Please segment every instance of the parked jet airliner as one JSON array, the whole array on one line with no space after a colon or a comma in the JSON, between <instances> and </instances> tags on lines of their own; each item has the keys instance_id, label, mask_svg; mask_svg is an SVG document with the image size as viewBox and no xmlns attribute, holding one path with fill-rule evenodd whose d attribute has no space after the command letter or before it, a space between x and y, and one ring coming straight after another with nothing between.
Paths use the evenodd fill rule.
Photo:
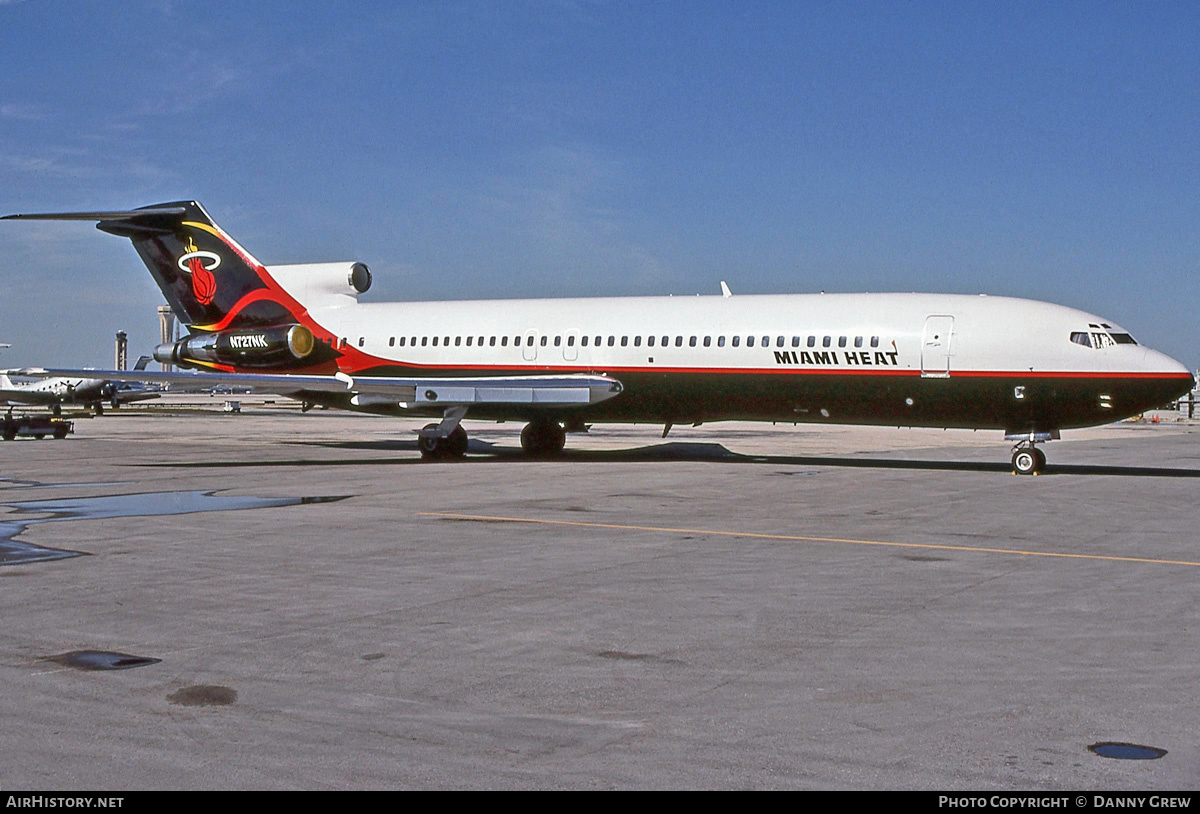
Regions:
<instances>
[{"instance_id":1,"label":"parked jet airliner","mask_svg":"<svg viewBox=\"0 0 1200 814\"><path fill-rule=\"evenodd\" d=\"M1191 390L1194 378L1182 364L1144 346L1110 320L1062 306L1002 297L914 294L726 296L559 299L359 304L372 279L365 264L348 262L265 267L215 224L198 202L175 202L133 210L7 216L11 219L90 220L105 232L129 238L190 335L154 354L161 361L207 371L214 383L249 384L313 404L386 414L439 416L418 435L425 457L462 456L468 445L462 419L527 421L520 440L527 452L548 454L562 450L566 432L583 430L592 422L653 422L671 425L733 419L1003 430L1014 443L1013 468L1021 474L1038 473L1046 462L1038 443L1059 437L1060 430L1112 422L1170 402ZM195 380L200 373L145 373L147 381Z\"/></svg>"}]
</instances>

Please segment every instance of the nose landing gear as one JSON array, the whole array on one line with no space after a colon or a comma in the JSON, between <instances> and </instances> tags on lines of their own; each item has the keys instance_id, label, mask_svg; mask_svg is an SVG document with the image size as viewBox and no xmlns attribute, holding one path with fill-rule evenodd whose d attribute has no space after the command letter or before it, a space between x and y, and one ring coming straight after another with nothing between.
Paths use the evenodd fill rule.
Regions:
<instances>
[{"instance_id":1,"label":"nose landing gear","mask_svg":"<svg viewBox=\"0 0 1200 814\"><path fill-rule=\"evenodd\" d=\"M1046 456L1042 451L1031 444L1027 446L1022 444L1014 448L1012 459L1012 465L1015 474L1026 475L1037 475L1044 469L1046 462Z\"/></svg>"},{"instance_id":2,"label":"nose landing gear","mask_svg":"<svg viewBox=\"0 0 1200 814\"><path fill-rule=\"evenodd\" d=\"M1038 475L1044 470L1046 463L1046 457L1043 451L1036 447L1037 443L1058 439L1061 434L1057 430L1048 432L1006 433L1006 440L1018 442L1013 446L1012 465L1014 474L1025 475Z\"/></svg>"}]
</instances>

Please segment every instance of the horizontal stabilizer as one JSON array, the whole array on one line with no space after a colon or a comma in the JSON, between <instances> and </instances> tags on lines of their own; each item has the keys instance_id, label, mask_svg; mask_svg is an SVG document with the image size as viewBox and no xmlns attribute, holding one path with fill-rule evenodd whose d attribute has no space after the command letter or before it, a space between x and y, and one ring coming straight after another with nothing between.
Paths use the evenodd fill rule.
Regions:
<instances>
[{"instance_id":1,"label":"horizontal stabilizer","mask_svg":"<svg viewBox=\"0 0 1200 814\"><path fill-rule=\"evenodd\" d=\"M81 212L16 214L0 217L4 220L39 220L88 221L126 221L142 218L165 217L180 217L186 213L186 209L182 207L151 207L151 208L121 211L101 211Z\"/></svg>"}]
</instances>

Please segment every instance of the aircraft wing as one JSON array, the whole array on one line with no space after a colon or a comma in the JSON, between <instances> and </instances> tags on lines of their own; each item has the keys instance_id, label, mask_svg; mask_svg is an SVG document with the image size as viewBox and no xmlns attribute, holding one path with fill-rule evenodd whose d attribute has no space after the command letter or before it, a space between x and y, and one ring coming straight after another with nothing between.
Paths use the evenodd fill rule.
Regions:
<instances>
[{"instance_id":1,"label":"aircraft wing","mask_svg":"<svg viewBox=\"0 0 1200 814\"><path fill-rule=\"evenodd\" d=\"M353 406L391 405L407 408L432 408L480 405L520 405L546 408L579 407L600 402L618 395L622 389L620 382L608 376L591 374L447 378L437 377L353 377L344 373L329 375L138 371L138 381L157 382L200 388L218 386L248 387L256 391L303 399L308 394L321 393L348 394ZM111 371L26 368L17 371L20 375L43 378L58 376L82 376L112 379L128 378L129 371Z\"/></svg>"}]
</instances>

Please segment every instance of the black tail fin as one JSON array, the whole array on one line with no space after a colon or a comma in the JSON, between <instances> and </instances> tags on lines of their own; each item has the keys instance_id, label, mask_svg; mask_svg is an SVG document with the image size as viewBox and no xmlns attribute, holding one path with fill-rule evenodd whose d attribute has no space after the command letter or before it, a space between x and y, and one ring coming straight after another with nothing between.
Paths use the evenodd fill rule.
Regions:
<instances>
[{"instance_id":1,"label":"black tail fin","mask_svg":"<svg viewBox=\"0 0 1200 814\"><path fill-rule=\"evenodd\" d=\"M262 265L216 225L199 203L192 201L159 204L133 210L19 215L7 216L12 219L94 220L100 230L130 239L176 314L194 330L215 331L230 329L270 327L299 322L304 309L273 280Z\"/></svg>"}]
</instances>

